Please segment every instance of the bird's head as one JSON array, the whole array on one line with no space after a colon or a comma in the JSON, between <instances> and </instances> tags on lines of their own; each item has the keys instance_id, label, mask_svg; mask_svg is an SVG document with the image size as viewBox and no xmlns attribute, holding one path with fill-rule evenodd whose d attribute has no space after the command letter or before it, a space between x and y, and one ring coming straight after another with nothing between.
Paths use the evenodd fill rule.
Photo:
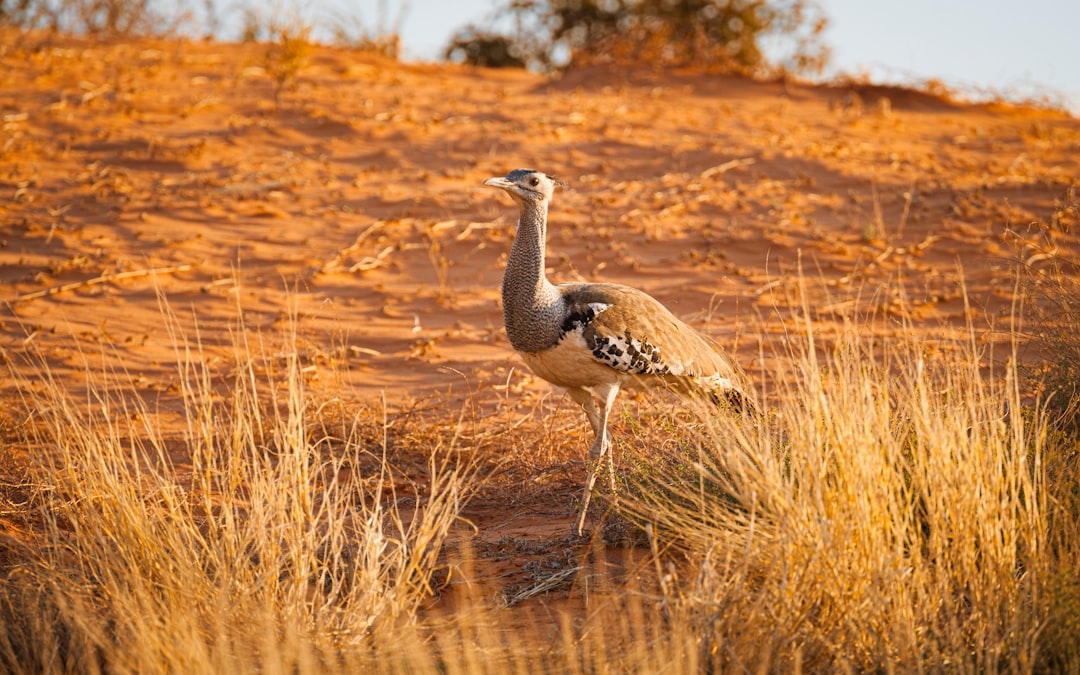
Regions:
<instances>
[{"instance_id":1,"label":"bird's head","mask_svg":"<svg viewBox=\"0 0 1080 675\"><path fill-rule=\"evenodd\" d=\"M553 176L529 169L517 169L502 177L490 178L484 181L484 185L495 187L505 190L512 197L521 204L532 203L550 202L554 191L555 187L565 187L566 183L559 181Z\"/></svg>"}]
</instances>

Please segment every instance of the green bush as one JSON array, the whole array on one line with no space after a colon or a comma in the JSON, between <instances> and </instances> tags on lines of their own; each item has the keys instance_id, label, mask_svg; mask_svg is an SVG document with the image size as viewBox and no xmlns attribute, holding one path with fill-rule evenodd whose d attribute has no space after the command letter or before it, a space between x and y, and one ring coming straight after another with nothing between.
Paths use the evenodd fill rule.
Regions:
<instances>
[{"instance_id":1,"label":"green bush","mask_svg":"<svg viewBox=\"0 0 1080 675\"><path fill-rule=\"evenodd\" d=\"M497 68L524 68L527 62L522 58L520 47L510 38L471 27L467 27L456 34L444 52L444 58L453 62L461 62L475 66Z\"/></svg>"},{"instance_id":2,"label":"green bush","mask_svg":"<svg viewBox=\"0 0 1080 675\"><path fill-rule=\"evenodd\" d=\"M509 51L533 66L547 68L564 65L640 62L671 66L702 66L755 75L770 75L779 72L818 72L827 62L828 52L820 39L827 22L818 8L807 0L511 0L494 15L496 22L509 22L514 26L510 36L504 36L511 46ZM446 53L469 53L472 48L482 52L480 41L490 42L496 34L469 27L455 37ZM776 39L791 44L788 55L770 59L765 53L763 43Z\"/></svg>"}]
</instances>

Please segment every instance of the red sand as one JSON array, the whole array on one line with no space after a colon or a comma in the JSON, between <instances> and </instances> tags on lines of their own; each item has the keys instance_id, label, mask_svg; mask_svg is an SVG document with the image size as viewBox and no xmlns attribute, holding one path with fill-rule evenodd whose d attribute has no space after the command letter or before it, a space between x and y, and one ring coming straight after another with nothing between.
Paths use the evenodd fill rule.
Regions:
<instances>
[{"instance_id":1,"label":"red sand","mask_svg":"<svg viewBox=\"0 0 1080 675\"><path fill-rule=\"evenodd\" d=\"M554 440L551 428L582 430L585 422L571 403L525 371L504 337L498 289L517 214L510 200L481 181L522 166L544 170L570 182L551 207L550 278L619 282L641 287L727 346L757 381L771 371L769 340L791 328L801 261L816 331L833 335L846 319L874 313L880 334L917 332L929 345L948 344L972 326L988 340L1004 339L1014 307L1016 262L1077 251L1077 211L1065 208L1080 171L1080 122L1063 114L1004 105L968 107L906 89L786 86L697 73L585 69L552 81L530 73L394 62L344 49L318 48L275 106L273 64L262 45L135 41L104 45L71 39L5 35L0 53L0 297L3 301L0 392L11 410L17 405L15 375L38 377L23 356L33 350L80 397L86 361L104 349L160 411L165 424L178 407L175 344L164 325L158 291L191 332L194 313L205 353L223 377L231 370L239 306L245 328L274 344L294 313L307 377L321 395L401 409L436 393L450 419L470 392L481 401L557 405L559 418L537 443L575 462L561 477L581 478L586 435ZM572 479L549 491L535 461L520 503L478 502L469 508L491 547L502 537L530 537L548 546L536 556L550 556L572 521Z\"/></svg>"}]
</instances>

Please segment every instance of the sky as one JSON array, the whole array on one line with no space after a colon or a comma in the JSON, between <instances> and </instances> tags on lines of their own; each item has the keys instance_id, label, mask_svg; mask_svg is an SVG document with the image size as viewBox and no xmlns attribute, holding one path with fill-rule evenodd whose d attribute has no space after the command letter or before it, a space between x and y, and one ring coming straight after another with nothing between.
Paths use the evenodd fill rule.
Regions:
<instances>
[{"instance_id":1,"label":"sky","mask_svg":"<svg viewBox=\"0 0 1080 675\"><path fill-rule=\"evenodd\" d=\"M824 39L832 50L832 64L827 74L868 74L874 82L916 84L936 78L951 88L967 92L999 91L1015 98L1051 96L1080 115L1080 1L1074 0L817 0L830 22ZM469 23L483 23L497 4L491 0L410 0L401 13L402 0L369 2L351 6L368 25L382 23L400 30L404 60L438 60L455 30Z\"/></svg>"}]
</instances>

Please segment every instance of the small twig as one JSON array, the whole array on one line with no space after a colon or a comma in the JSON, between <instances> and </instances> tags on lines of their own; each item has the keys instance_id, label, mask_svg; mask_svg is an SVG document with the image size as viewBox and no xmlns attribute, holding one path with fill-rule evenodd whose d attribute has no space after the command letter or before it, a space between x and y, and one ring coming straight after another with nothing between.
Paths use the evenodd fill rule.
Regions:
<instances>
[{"instance_id":1,"label":"small twig","mask_svg":"<svg viewBox=\"0 0 1080 675\"><path fill-rule=\"evenodd\" d=\"M915 182L913 181L908 191L903 193L904 201L903 209L900 218L896 233L896 237L898 238L902 237L904 228L910 213L910 211L915 194Z\"/></svg>"},{"instance_id":2,"label":"small twig","mask_svg":"<svg viewBox=\"0 0 1080 675\"><path fill-rule=\"evenodd\" d=\"M876 268L897 251L893 246L888 246L862 267L853 271L837 280L837 284L847 284L851 282Z\"/></svg>"},{"instance_id":3,"label":"small twig","mask_svg":"<svg viewBox=\"0 0 1080 675\"><path fill-rule=\"evenodd\" d=\"M890 256L894 253L895 249L893 246L888 246L878 255L873 259L873 263L871 265L875 264L879 264L883 262Z\"/></svg>"},{"instance_id":4,"label":"small twig","mask_svg":"<svg viewBox=\"0 0 1080 675\"><path fill-rule=\"evenodd\" d=\"M169 267L155 268L105 274L88 280L70 283L17 296L11 301L15 303L55 295L63 292L96 285L112 281L135 278L160 274L169 274L187 271L194 267L190 264L185 264Z\"/></svg>"},{"instance_id":5,"label":"small twig","mask_svg":"<svg viewBox=\"0 0 1080 675\"><path fill-rule=\"evenodd\" d=\"M578 566L561 570L541 580L535 585L509 596L504 596L504 602L506 607L511 607L520 603L527 599L555 589L565 587L568 581L572 581L577 572L584 568L581 566Z\"/></svg>"},{"instance_id":6,"label":"small twig","mask_svg":"<svg viewBox=\"0 0 1080 675\"><path fill-rule=\"evenodd\" d=\"M364 240L385 224L385 221L378 220L361 232L352 244L342 249L332 258L323 264L318 271L322 273L326 273L335 268L340 266L344 258L351 253L357 250Z\"/></svg>"},{"instance_id":7,"label":"small twig","mask_svg":"<svg viewBox=\"0 0 1080 675\"><path fill-rule=\"evenodd\" d=\"M455 240L460 241L468 238L474 230L481 230L497 228L503 226L498 222L487 223L475 222L470 222L461 233L455 236Z\"/></svg>"},{"instance_id":8,"label":"small twig","mask_svg":"<svg viewBox=\"0 0 1080 675\"><path fill-rule=\"evenodd\" d=\"M943 238L941 235L930 234L921 242L912 247L916 252L921 252L928 248L937 241Z\"/></svg>"},{"instance_id":9,"label":"small twig","mask_svg":"<svg viewBox=\"0 0 1080 675\"><path fill-rule=\"evenodd\" d=\"M230 285L237 285L238 281L235 276L231 276L227 277L224 277L220 279L213 280L203 285L201 291L205 293L216 287Z\"/></svg>"},{"instance_id":10,"label":"small twig","mask_svg":"<svg viewBox=\"0 0 1080 675\"><path fill-rule=\"evenodd\" d=\"M753 296L756 298L760 297L769 291L776 287L784 284L787 281L783 279L777 279L765 284L753 292Z\"/></svg>"},{"instance_id":11,"label":"small twig","mask_svg":"<svg viewBox=\"0 0 1080 675\"><path fill-rule=\"evenodd\" d=\"M366 257L361 260L349 268L348 272L367 271L380 266L387 255L393 251L394 246L387 246L374 257Z\"/></svg>"},{"instance_id":12,"label":"small twig","mask_svg":"<svg viewBox=\"0 0 1080 675\"><path fill-rule=\"evenodd\" d=\"M871 191L874 217L873 226L873 230L870 238L876 239L885 237L885 228L880 201L876 184L876 180L871 179Z\"/></svg>"},{"instance_id":13,"label":"small twig","mask_svg":"<svg viewBox=\"0 0 1080 675\"><path fill-rule=\"evenodd\" d=\"M355 355L360 354L370 356L379 356L383 353L374 349L349 345L348 350L350 355Z\"/></svg>"},{"instance_id":14,"label":"small twig","mask_svg":"<svg viewBox=\"0 0 1080 675\"><path fill-rule=\"evenodd\" d=\"M730 170L743 166L748 166L753 164L757 161L753 158L743 158L732 160L705 170L699 175L703 180L714 175L724 173Z\"/></svg>"}]
</instances>

